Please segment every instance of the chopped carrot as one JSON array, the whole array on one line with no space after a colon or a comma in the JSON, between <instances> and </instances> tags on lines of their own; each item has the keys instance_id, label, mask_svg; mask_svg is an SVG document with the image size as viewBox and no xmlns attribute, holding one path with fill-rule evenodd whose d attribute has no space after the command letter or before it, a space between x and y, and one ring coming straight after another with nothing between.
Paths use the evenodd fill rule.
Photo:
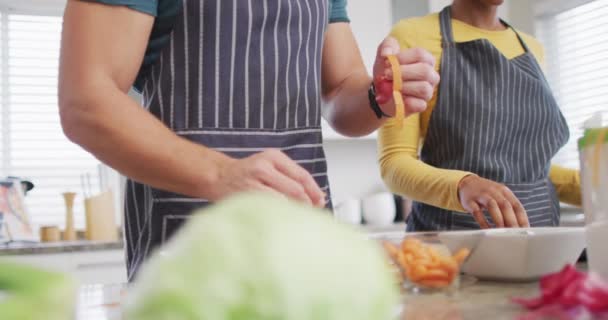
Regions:
<instances>
[{"instance_id":1,"label":"chopped carrot","mask_svg":"<svg viewBox=\"0 0 608 320\"><path fill-rule=\"evenodd\" d=\"M414 258L413 254L409 253L405 253L404 255L405 257L405 261L409 264L413 263L414 262Z\"/></svg>"},{"instance_id":2,"label":"chopped carrot","mask_svg":"<svg viewBox=\"0 0 608 320\"><path fill-rule=\"evenodd\" d=\"M466 248L463 248L461 249L453 255L453 258L459 263L457 264L462 264L469 255L470 254L470 250Z\"/></svg>"},{"instance_id":3,"label":"chopped carrot","mask_svg":"<svg viewBox=\"0 0 608 320\"><path fill-rule=\"evenodd\" d=\"M420 276L421 280L446 280L444 281L452 280L449 275L447 271L439 269L428 269L426 273Z\"/></svg>"},{"instance_id":4,"label":"chopped carrot","mask_svg":"<svg viewBox=\"0 0 608 320\"><path fill-rule=\"evenodd\" d=\"M399 248L394 244L386 241L384 243L383 241L383 246L388 254L392 259L396 259L397 256L399 252Z\"/></svg>"},{"instance_id":5,"label":"chopped carrot","mask_svg":"<svg viewBox=\"0 0 608 320\"><path fill-rule=\"evenodd\" d=\"M405 107L403 99L401 92L403 83L402 82L401 71L400 64L396 56L392 55L387 57L392 69L393 77L393 97L395 104L395 115L397 122L399 128L402 128L405 115Z\"/></svg>"}]
</instances>

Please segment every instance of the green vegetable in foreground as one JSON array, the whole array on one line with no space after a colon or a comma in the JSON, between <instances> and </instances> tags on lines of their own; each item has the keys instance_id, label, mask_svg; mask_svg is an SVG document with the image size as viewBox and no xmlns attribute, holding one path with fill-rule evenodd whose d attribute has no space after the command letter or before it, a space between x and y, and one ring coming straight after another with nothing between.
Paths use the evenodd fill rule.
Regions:
<instances>
[{"instance_id":1,"label":"green vegetable in foreground","mask_svg":"<svg viewBox=\"0 0 608 320\"><path fill-rule=\"evenodd\" d=\"M250 320L263 319L299 320L325 319L338 320L373 320L392 319L398 296L398 290L381 250L377 244L349 227L336 223L328 212L302 206L281 198L265 195L244 195L229 200L195 214L183 230L144 266L130 294L125 316L130 320L157 320L214 319Z\"/></svg>"},{"instance_id":2,"label":"green vegetable in foreground","mask_svg":"<svg viewBox=\"0 0 608 320\"><path fill-rule=\"evenodd\" d=\"M66 276L61 274L45 271L30 267L0 261L0 291L4 296L0 301L0 319L31 320L65 320L74 318L76 295L76 285L74 281Z\"/></svg>"}]
</instances>

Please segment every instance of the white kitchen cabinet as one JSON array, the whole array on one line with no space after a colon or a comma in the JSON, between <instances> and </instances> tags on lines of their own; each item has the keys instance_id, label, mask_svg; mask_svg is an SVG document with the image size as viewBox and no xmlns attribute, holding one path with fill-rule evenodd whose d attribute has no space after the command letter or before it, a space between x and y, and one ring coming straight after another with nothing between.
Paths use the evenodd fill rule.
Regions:
<instances>
[{"instance_id":1,"label":"white kitchen cabinet","mask_svg":"<svg viewBox=\"0 0 608 320\"><path fill-rule=\"evenodd\" d=\"M125 254L123 250L115 250L84 251L44 254L16 255L0 256L0 260L7 261L11 261L44 269L66 273L71 275L83 284L108 284L123 283L127 281L126 274Z\"/></svg>"}]
</instances>

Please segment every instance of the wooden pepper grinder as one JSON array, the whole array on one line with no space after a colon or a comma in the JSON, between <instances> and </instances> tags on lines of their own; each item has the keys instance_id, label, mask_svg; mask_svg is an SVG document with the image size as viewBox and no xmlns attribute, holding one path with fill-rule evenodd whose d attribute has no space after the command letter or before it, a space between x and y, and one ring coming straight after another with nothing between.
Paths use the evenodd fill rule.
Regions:
<instances>
[{"instance_id":1,"label":"wooden pepper grinder","mask_svg":"<svg viewBox=\"0 0 608 320\"><path fill-rule=\"evenodd\" d=\"M74 200L77 194L72 192L67 192L63 194L66 207L66 225L63 237L63 241L77 241L75 226L74 228L74 214L73 210Z\"/></svg>"}]
</instances>

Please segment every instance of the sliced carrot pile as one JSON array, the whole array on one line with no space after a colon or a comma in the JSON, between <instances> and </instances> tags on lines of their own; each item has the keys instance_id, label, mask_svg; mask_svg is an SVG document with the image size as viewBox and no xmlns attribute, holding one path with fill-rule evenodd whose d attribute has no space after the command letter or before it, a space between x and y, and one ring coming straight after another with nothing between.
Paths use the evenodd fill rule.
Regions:
<instances>
[{"instance_id":1,"label":"sliced carrot pile","mask_svg":"<svg viewBox=\"0 0 608 320\"><path fill-rule=\"evenodd\" d=\"M401 92L402 88L402 81L400 65L399 61L395 55L391 55L387 57L389 62L391 66L393 77L393 97L395 104L395 115L399 128L403 127L403 123L405 116L405 107L403 99Z\"/></svg>"},{"instance_id":2,"label":"sliced carrot pile","mask_svg":"<svg viewBox=\"0 0 608 320\"><path fill-rule=\"evenodd\" d=\"M467 249L461 249L452 256L442 254L439 250L423 243L419 239L409 238L403 241L399 246L389 242L384 242L383 245L390 258L398 265L404 274L412 283L430 288L444 288L450 286L459 273L460 267L466 258L471 252Z\"/></svg>"}]
</instances>

